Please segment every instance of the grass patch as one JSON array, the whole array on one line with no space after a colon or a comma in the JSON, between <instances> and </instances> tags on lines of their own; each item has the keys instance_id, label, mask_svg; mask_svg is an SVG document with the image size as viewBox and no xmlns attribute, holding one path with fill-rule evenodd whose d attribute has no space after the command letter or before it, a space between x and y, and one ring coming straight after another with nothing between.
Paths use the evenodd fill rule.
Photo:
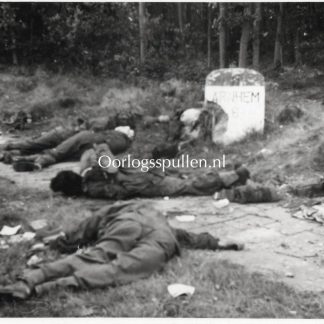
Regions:
<instances>
[{"instance_id":1,"label":"grass patch","mask_svg":"<svg viewBox=\"0 0 324 324\"><path fill-rule=\"evenodd\" d=\"M324 298L323 294L315 293L298 292L282 283L269 280L263 275L256 273L249 273L241 266L219 259L217 252L205 251L192 251L184 250L181 258L175 258L168 263L163 271L156 273L148 279L139 281L125 286L83 291L57 290L41 297L36 297L24 302L0 300L0 317L63 317L80 316L135 317L222 317L317 318L323 317L323 306ZM60 224L65 228L72 226L90 215L90 210L98 208L106 202L102 201L67 199L57 197L51 198L48 194L35 191L25 191L12 186L9 191L3 181L0 190L4 198L1 205L5 208L11 208L13 215L19 215L20 219L12 218L16 222L23 218L26 222L34 219L45 218L49 221ZM30 243L19 243L6 250L0 250L0 284L6 284L15 281L16 277L22 273L29 255ZM167 293L167 286L173 283L181 283L193 286L197 289L192 297L181 297L174 299ZM51 261L58 256L55 252L49 252L44 256ZM20 208L14 201L22 202L24 209ZM14 197L10 201L5 198Z\"/></svg>"},{"instance_id":2,"label":"grass patch","mask_svg":"<svg viewBox=\"0 0 324 324\"><path fill-rule=\"evenodd\" d=\"M197 251L185 251L182 258L173 259L161 273L157 273L148 279L118 288L79 292L59 290L41 298L34 298L23 303L0 301L0 316L21 316L25 317L56 316L169 317L292 317L315 318L323 317L323 295L315 293L300 293L281 283L268 280L263 275L248 272L240 266L218 259L217 253ZM44 123L35 124L21 135L34 135L78 116L98 117L129 104L142 107L146 115L171 114L175 109L194 107L203 97L203 84L177 82L176 96L165 96L158 82L149 82L145 79L129 85L120 81L70 75L50 75L37 70L32 76L0 74L0 85L7 90L0 98L0 107L7 107L0 114L35 107L44 114L52 117ZM264 183L274 181L298 184L317 176L312 167L312 151L323 134L321 121L324 116L320 103L303 99L301 92L284 92L274 87L268 90L266 96L266 127L263 135L252 134L245 139L227 147L200 140L183 152L195 158L205 158L210 161L225 154L229 169L235 162L245 163L251 170L253 179ZM0 227L4 224L27 226L29 221L41 218L68 228L91 214L88 209L94 209L106 203L102 201L53 197L47 192L24 190L18 188L4 177L0 177ZM18 244L7 250L0 250L0 284L12 282L23 270L29 250L29 244ZM154 146L165 141L167 130L166 125L152 125L148 130L138 126L135 141L129 151L139 158L146 157ZM276 117L285 104L298 102L305 113L299 120L284 126L276 122ZM191 284L197 288L192 298L173 299L168 295L167 285L176 282ZM272 153L265 157L259 157L258 152L265 147ZM48 258L56 257L49 253Z\"/></svg>"},{"instance_id":3,"label":"grass patch","mask_svg":"<svg viewBox=\"0 0 324 324\"><path fill-rule=\"evenodd\" d=\"M217 258L217 252L185 251L182 258L173 259L162 272L155 274L149 278L128 285L99 290L83 291L57 290L41 297L35 297L25 302L15 302L3 301L0 310L1 316L30 317L68 317L72 316L123 317L220 317L279 318L320 318L324 317L323 308L323 294L298 292L279 282L274 282L257 273L248 273L242 267ZM167 286L173 283L182 283L195 286L196 290L192 297L181 297L174 299L167 293ZM20 253L16 250L10 254L16 259ZM13 265L8 264L6 270L10 272Z\"/></svg>"},{"instance_id":4,"label":"grass patch","mask_svg":"<svg viewBox=\"0 0 324 324\"><path fill-rule=\"evenodd\" d=\"M139 106L145 115L172 114L176 109L181 108L197 107L203 98L203 84L176 80L161 83L143 78L136 79L132 84L113 79L95 78L91 76L51 74L38 69L31 75L11 74L0 74L0 84L7 89L6 94L0 97L0 106L6 108L0 111L2 117L6 111L11 113L21 109L33 111L40 119L48 117L46 121L32 124L24 135L34 135L66 122L72 122L77 115L87 118L107 115L112 111L129 107L136 110ZM252 135L239 142L226 147L200 140L194 145L188 147L184 152L196 158L205 158L210 160L225 153L229 168L236 162L245 163L251 170L255 180L265 182L277 177L286 179L293 182L302 182L306 179L317 177L312 166L310 152L317 143L314 137L317 131L321 133L321 120L323 116L322 106L320 102L305 99L305 93L301 90L282 91L282 87L272 86L267 82L265 130L263 135ZM137 128L135 141L130 150L137 157L146 157L155 145L165 142L167 130L167 125L154 125L147 129ZM296 104L306 113L300 119L287 125L280 125L277 119L278 114L288 104ZM308 78L313 78L316 82L321 76L316 72L305 70L288 70L282 77L289 76L289 80ZM259 159L258 152L263 149L267 149L275 152L265 159ZM168 93L165 89L165 85L171 89ZM318 82L315 91L319 90ZM21 82L23 86L17 86ZM173 95L168 97L169 92ZM312 87L306 90L311 91Z\"/></svg>"}]
</instances>

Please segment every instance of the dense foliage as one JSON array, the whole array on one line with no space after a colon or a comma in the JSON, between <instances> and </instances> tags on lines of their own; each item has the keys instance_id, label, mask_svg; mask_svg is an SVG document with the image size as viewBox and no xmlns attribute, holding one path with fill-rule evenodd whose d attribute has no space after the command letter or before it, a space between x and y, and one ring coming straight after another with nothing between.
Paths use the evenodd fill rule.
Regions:
<instances>
[{"instance_id":1,"label":"dense foliage","mask_svg":"<svg viewBox=\"0 0 324 324\"><path fill-rule=\"evenodd\" d=\"M1 64L15 64L32 66L42 64L53 70L80 69L92 72L123 76L142 75L157 78L177 76L189 79L198 79L212 68L219 67L219 3L145 3L145 22L144 26L145 62L140 64L139 7L139 3L31 3L0 3L0 36L2 40L0 47ZM324 42L320 35L324 17L324 5L320 3L298 3L284 3L282 34L276 34L279 3L262 3L260 28L257 32L260 39L260 65L269 63L272 59L276 38L280 37L279 43L283 46L283 61L287 63L302 62L306 59L311 63L317 63L315 58L308 56L309 47L323 47ZM249 36L248 40L247 66L252 63L252 43L254 39L255 12L251 3L227 3L225 22L226 28L226 66L237 65L243 24L247 22Z\"/></svg>"}]
</instances>

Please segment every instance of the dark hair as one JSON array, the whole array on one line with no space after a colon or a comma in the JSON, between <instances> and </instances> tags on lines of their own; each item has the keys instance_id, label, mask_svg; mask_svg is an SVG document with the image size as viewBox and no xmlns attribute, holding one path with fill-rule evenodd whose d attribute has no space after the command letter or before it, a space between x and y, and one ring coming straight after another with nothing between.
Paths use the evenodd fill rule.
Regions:
<instances>
[{"instance_id":1,"label":"dark hair","mask_svg":"<svg viewBox=\"0 0 324 324\"><path fill-rule=\"evenodd\" d=\"M240 166L235 169L235 170L238 176L239 176L239 180L238 181L243 185L245 185L247 181L250 177L250 173L248 169L243 166Z\"/></svg>"},{"instance_id":2,"label":"dark hair","mask_svg":"<svg viewBox=\"0 0 324 324\"><path fill-rule=\"evenodd\" d=\"M152 151L152 156L154 160L163 158L167 159L171 159L175 158L179 151L178 147L178 143L173 143L171 144L167 143L163 143L161 144L156 146Z\"/></svg>"},{"instance_id":3,"label":"dark hair","mask_svg":"<svg viewBox=\"0 0 324 324\"><path fill-rule=\"evenodd\" d=\"M51 179L50 186L51 190L55 192L62 192L64 195L69 196L79 196L83 194L82 187L82 177L78 174L72 171L60 171L55 177Z\"/></svg>"}]
</instances>

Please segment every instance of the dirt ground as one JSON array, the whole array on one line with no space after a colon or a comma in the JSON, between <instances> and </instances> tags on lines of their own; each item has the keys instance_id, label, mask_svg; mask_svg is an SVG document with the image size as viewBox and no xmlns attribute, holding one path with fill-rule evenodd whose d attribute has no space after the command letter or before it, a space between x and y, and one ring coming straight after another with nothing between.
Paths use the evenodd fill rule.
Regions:
<instances>
[{"instance_id":1,"label":"dirt ground","mask_svg":"<svg viewBox=\"0 0 324 324\"><path fill-rule=\"evenodd\" d=\"M239 253L223 252L217 253L217 258L225 259L244 266L251 271L256 271L267 275L271 279L284 282L300 290L309 291L323 291L324 281L324 245L323 241L324 235L324 227L315 222L293 218L289 209L284 207L285 202L241 205L232 203L222 208L217 208L212 197L181 197L166 199L153 199L156 205L165 215L173 226L183 228L195 232L208 232L220 238L238 240L245 243L246 249ZM39 172L16 173L9 165L0 164L0 173L5 174L7 179L14 181L19 188L40 190L50 196L49 184L50 180L59 170L77 170L77 163L72 162L58 164ZM194 222L178 222L175 215L196 215Z\"/></svg>"},{"instance_id":2,"label":"dirt ground","mask_svg":"<svg viewBox=\"0 0 324 324\"><path fill-rule=\"evenodd\" d=\"M176 266L205 265L207 258L220 265L221 279L231 267L229 285L237 276L235 265L241 265L252 277L248 279L249 285L253 282L255 273L259 273L272 282L269 289L265 281L257 281L257 287L249 288L252 296L247 297L244 283L229 295L228 290L224 290L223 303L218 313L214 313L214 302L208 300L202 307L196 299L194 309L185 313L182 308L173 316L205 316L200 313L207 306L208 316L238 317L242 316L275 317L321 316L318 305L310 313L302 309L296 313L294 309L302 297L298 296L281 310L282 298L290 294L289 288L278 289L282 282L300 292L322 294L324 281L323 257L324 247L323 239L324 231L323 226L317 223L292 217L291 204L299 205L306 201L288 196L278 203L241 205L232 203L223 208L217 208L212 197L184 197L172 199L154 199L155 204L162 210L172 225L199 232L207 231L222 238L232 238L245 242L245 250L241 252L221 252L211 255L207 252L185 255L184 261L175 261L167 270L167 276L152 279L156 288L150 301L152 309L136 308L130 316L166 316L165 310L157 308L155 299L162 284L183 277L177 273ZM232 162L243 162L251 171L253 180L280 186L288 184L292 185L316 181L321 177L322 172L311 167L313 152L323 134L322 121L324 117L322 88L314 85L305 89L279 89L271 83L267 83L266 112L266 126L264 135L253 134L244 140L229 147L214 146L210 143L200 143L188 148L188 153L196 157L210 159L226 154L230 169ZM178 105L179 101L163 97L155 84L146 88L128 87L113 80L102 83L98 80L88 80L45 75L40 73L34 76L36 87L27 93L21 93L16 86L17 81L23 82L24 78L1 73L0 83L8 86L7 95L0 97L0 105L7 110L17 111L22 107L41 116L27 131L15 132L17 137L34 135L81 113L94 116L119 105L122 101L131 99L142 106L146 114L168 113ZM26 221L42 218L51 219L64 227L72 224L89 215L89 211L107 202L97 200L81 199L69 199L53 196L49 189L49 181L59 170L78 169L77 162L68 162L55 165L40 172L15 173L11 166L0 163L0 205L8 215L19 215L19 219ZM129 316L116 303L115 308L102 310L90 314L78 311L88 298L100 303L101 293L91 295L87 292L81 296L68 295L68 303L73 304L73 312L65 309L63 303L56 300L52 316L60 316L62 309L65 315ZM165 130L153 125L150 129L138 128L135 142L130 152L140 157L146 154L156 143L163 142ZM14 250L8 253L14 257L4 262L1 284L12 281L26 260L24 252L28 247L18 251ZM298 121L282 126L275 120L278 113L288 102L297 104L306 112ZM278 290L283 294L276 298L277 306L260 304L254 289L273 294ZM228 298L235 298L239 293L244 303L249 298L253 300L251 310L241 313L241 306L228 309ZM201 86L194 85L188 90L190 94L180 104L187 107L193 106L200 94ZM123 301L130 307L140 300L150 284L150 280L139 284L141 288L135 284L135 301ZM57 102L57 98L78 98L78 103L71 109L61 108ZM49 299L45 299L43 304L31 316L47 316ZM195 221L186 223L177 221L175 215L196 215ZM209 298L208 281L203 278L205 293L201 296ZM6 141L11 135L3 131L0 137L0 144ZM2 313L12 317L13 310L9 304ZM20 316L28 316L28 307L19 308ZM194 272L186 275L194 282L198 274ZM212 263L202 271L211 272ZM324 299L320 298L316 305L324 303ZM318 198L317 203L324 203L324 199ZM7 258L5 249L0 254ZM108 291L109 296L114 294Z\"/></svg>"}]
</instances>

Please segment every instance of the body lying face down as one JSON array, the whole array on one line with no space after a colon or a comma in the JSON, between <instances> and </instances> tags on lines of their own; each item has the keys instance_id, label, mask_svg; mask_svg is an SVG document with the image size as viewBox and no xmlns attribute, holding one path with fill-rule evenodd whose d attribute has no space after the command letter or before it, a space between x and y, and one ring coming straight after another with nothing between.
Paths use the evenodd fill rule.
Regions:
<instances>
[{"instance_id":1,"label":"body lying face down","mask_svg":"<svg viewBox=\"0 0 324 324\"><path fill-rule=\"evenodd\" d=\"M128 199L136 197L161 197L168 196L172 197L184 195L202 196L207 195L211 195L223 189L227 189L237 185L244 185L249 177L249 171L243 167L230 171L219 172L215 169L199 170L186 178L182 178L180 173L167 174L158 169L151 169L147 172L143 172L135 167L119 168L115 173L109 173L97 166L87 169L83 176L71 171L61 171L51 180L50 187L54 192L60 192L68 196L76 196L85 195L92 198L115 199Z\"/></svg>"},{"instance_id":2,"label":"body lying face down","mask_svg":"<svg viewBox=\"0 0 324 324\"><path fill-rule=\"evenodd\" d=\"M114 154L118 154L127 150L133 141L134 135L134 130L128 125L115 127L114 130L100 130L100 127L87 130L79 128L59 126L40 136L35 138L25 138L19 141L6 143L0 151L0 161L7 163L13 163L14 170L19 172L39 170L44 168L50 165L64 161L79 159L86 150L94 145L102 143L106 143Z\"/></svg>"},{"instance_id":3,"label":"body lying face down","mask_svg":"<svg viewBox=\"0 0 324 324\"><path fill-rule=\"evenodd\" d=\"M96 147L85 152L81 159L80 166L80 171L81 175L71 171L60 171L51 181L50 187L55 192L60 192L68 196L78 196L83 195L93 198L111 199L115 200L122 199L128 199L138 197L162 197L167 196L174 197L184 195L201 196L212 195L216 193L215 199L222 199L226 198L232 202L244 203L273 202L282 199L276 188L252 182L249 180L250 174L246 168L238 165L231 171L219 171L215 168L203 169L197 169L186 177L177 169L167 170L163 173L163 169L157 167L148 168L144 173L142 169L129 166L103 168L98 166L98 159L100 155L113 156L106 144L101 144Z\"/></svg>"},{"instance_id":4,"label":"body lying face down","mask_svg":"<svg viewBox=\"0 0 324 324\"><path fill-rule=\"evenodd\" d=\"M243 249L243 245L232 241L222 242L208 233L194 234L181 229L171 228L165 216L151 204L145 203L117 203L102 208L86 219L52 243L51 247L63 253L73 253L84 246L89 246L80 253L72 254L52 262L42 264L39 268L26 271L20 280L14 284L0 287L0 296L7 295L15 298L26 299L34 293L41 294L60 287L69 287L77 289L89 289L120 285L146 278L156 271L161 270L168 261L175 256L180 254L182 248L218 250L225 249L239 250Z\"/></svg>"},{"instance_id":5,"label":"body lying face down","mask_svg":"<svg viewBox=\"0 0 324 324\"><path fill-rule=\"evenodd\" d=\"M146 198L167 196L174 197L184 195L199 196L214 195L214 199L222 199L227 198L230 202L245 203L274 202L281 199L281 195L275 187L271 186L265 186L259 183L255 183L249 180L250 176L249 170L239 164L234 166L234 169L230 171L219 171L215 168L199 169L194 170L189 175L184 175L180 169L171 168L164 170L156 165L152 168L134 167L132 163L126 166L121 163L119 167L114 167L112 163L109 167L99 167L99 156L105 156L114 159L112 152L107 144L102 143L85 152L81 157L80 166L80 174L70 171L61 171L51 180L50 187L55 192L60 192L68 196L76 196L85 195L91 198L113 199L114 200L135 198L136 197L146 197Z\"/></svg>"},{"instance_id":6,"label":"body lying face down","mask_svg":"<svg viewBox=\"0 0 324 324\"><path fill-rule=\"evenodd\" d=\"M127 199L135 197L157 197L170 196L193 195L198 196L209 195L226 188L230 188L236 185L244 185L249 177L249 171L243 167L238 167L231 171L218 172L216 168L202 169L193 173L188 177L184 178L181 173L175 168L171 173L157 166L145 169L136 167L131 163L125 164L119 163L119 167L111 167L105 168L100 166L99 159L102 155L115 159L107 144L100 144L87 151L82 155L80 163L80 174L70 171L61 171L51 180L50 187L54 192L60 192L68 196L76 196L85 195L92 198L115 199Z\"/></svg>"}]
</instances>

